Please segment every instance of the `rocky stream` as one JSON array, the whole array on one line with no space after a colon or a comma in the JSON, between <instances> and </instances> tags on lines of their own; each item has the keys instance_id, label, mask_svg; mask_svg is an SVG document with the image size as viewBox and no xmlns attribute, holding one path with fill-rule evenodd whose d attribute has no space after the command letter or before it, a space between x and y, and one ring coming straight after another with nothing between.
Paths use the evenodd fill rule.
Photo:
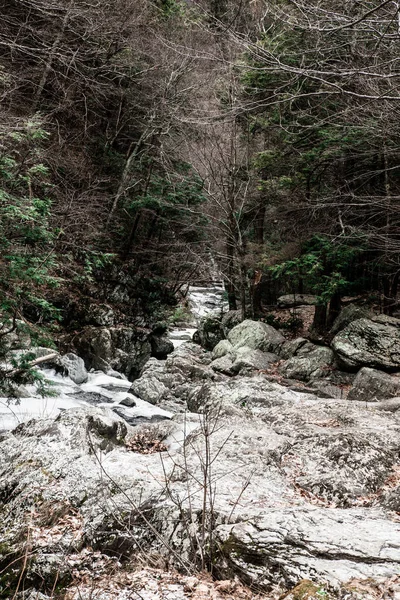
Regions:
<instances>
[{"instance_id":1,"label":"rocky stream","mask_svg":"<svg viewBox=\"0 0 400 600\"><path fill-rule=\"evenodd\" d=\"M54 396L41 399L33 387L22 391L17 404L0 399L0 598L92 600L285 598L296 600L332 598L400 600L400 378L400 320L361 312L356 306L345 309L334 326L330 348L302 338L287 341L279 331L262 322L240 321L238 314L224 313L221 288L191 290L192 310L201 321L194 342L190 340L197 326L189 322L171 331L168 350L163 358L148 357L133 383L111 363L101 371L90 368L90 362L70 353L44 366L43 373L53 385Z\"/></svg>"}]
</instances>

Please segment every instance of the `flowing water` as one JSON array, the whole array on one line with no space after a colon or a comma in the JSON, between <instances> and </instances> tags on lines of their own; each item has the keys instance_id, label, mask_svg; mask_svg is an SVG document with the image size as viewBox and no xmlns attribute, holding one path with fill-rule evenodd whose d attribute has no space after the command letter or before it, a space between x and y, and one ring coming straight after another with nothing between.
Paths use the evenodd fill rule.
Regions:
<instances>
[{"instance_id":1,"label":"flowing water","mask_svg":"<svg viewBox=\"0 0 400 600\"><path fill-rule=\"evenodd\" d=\"M55 418L62 410L85 406L95 406L111 409L129 423L133 424L143 421L159 420L172 417L171 413L140 399L129 392L131 384L123 375L114 373L109 375L99 371L89 373L87 383L77 385L68 376L63 376L52 369L41 369L42 373L50 384L52 395L44 398L38 395L35 385L25 387L27 397L10 400L6 398L0 398L0 431L12 429L20 423L33 418ZM213 285L208 287L190 287L188 295L188 303L193 322L193 327L177 327L168 333L175 347L192 340L193 333L197 330L196 324L200 318L212 312L219 312L226 309L223 286Z\"/></svg>"},{"instance_id":2,"label":"flowing water","mask_svg":"<svg viewBox=\"0 0 400 600\"><path fill-rule=\"evenodd\" d=\"M187 299L190 312L192 316L193 323L193 327L176 327L168 334L176 348L185 342L191 340L194 333L197 329L196 325L201 318L211 313L219 313L228 311L228 305L225 296L225 291L222 284L215 283L209 286L190 286Z\"/></svg>"}]
</instances>

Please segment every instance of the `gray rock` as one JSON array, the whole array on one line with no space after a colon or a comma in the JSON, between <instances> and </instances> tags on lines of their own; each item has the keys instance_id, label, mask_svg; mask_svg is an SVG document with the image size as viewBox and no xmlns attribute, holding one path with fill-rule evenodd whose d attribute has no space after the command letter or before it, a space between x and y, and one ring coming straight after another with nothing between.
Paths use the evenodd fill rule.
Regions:
<instances>
[{"instance_id":1,"label":"gray rock","mask_svg":"<svg viewBox=\"0 0 400 600\"><path fill-rule=\"evenodd\" d=\"M211 359L210 355L197 345L192 343L187 343L175 350L167 359L165 363L165 367L166 371L172 374L176 374L183 379L188 379L193 381L211 379L214 377L214 373L209 366Z\"/></svg>"},{"instance_id":2,"label":"gray rock","mask_svg":"<svg viewBox=\"0 0 400 600\"><path fill-rule=\"evenodd\" d=\"M235 349L228 340L222 340L213 350L212 355L214 359L211 366L214 370L229 375L240 373L244 374L249 371L267 369L270 365L278 360L278 356L274 354L257 350L244 346Z\"/></svg>"},{"instance_id":3,"label":"gray rock","mask_svg":"<svg viewBox=\"0 0 400 600\"><path fill-rule=\"evenodd\" d=\"M260 321L245 320L230 331L228 335L228 339L236 350L241 347L246 346L254 350L260 350L266 352L275 352L281 345L284 341L284 337L276 330L272 327Z\"/></svg>"},{"instance_id":4,"label":"gray rock","mask_svg":"<svg viewBox=\"0 0 400 600\"><path fill-rule=\"evenodd\" d=\"M214 371L228 375L233 375L232 368L233 364L232 360L229 355L225 355L220 357L213 360L210 366Z\"/></svg>"},{"instance_id":5,"label":"gray rock","mask_svg":"<svg viewBox=\"0 0 400 600\"><path fill-rule=\"evenodd\" d=\"M87 327L82 334L75 339L74 343L78 353L85 361L86 368L100 370L108 372L110 368L121 372L131 380L137 378L140 374L144 365L151 356L151 346L148 340L148 332L128 327Z\"/></svg>"},{"instance_id":6,"label":"gray rock","mask_svg":"<svg viewBox=\"0 0 400 600\"><path fill-rule=\"evenodd\" d=\"M388 491L384 495L382 502L383 505L390 510L397 512L400 512L400 484L393 489Z\"/></svg>"},{"instance_id":7,"label":"gray rock","mask_svg":"<svg viewBox=\"0 0 400 600\"><path fill-rule=\"evenodd\" d=\"M51 355L57 352L54 348L50 348L38 346L35 346L30 349L30 351L36 358L40 358L42 357ZM55 362L58 359L54 359Z\"/></svg>"},{"instance_id":8,"label":"gray rock","mask_svg":"<svg viewBox=\"0 0 400 600\"><path fill-rule=\"evenodd\" d=\"M12 386L12 397L13 399L24 398L28 398L32 396L32 394L30 390L26 387L22 385L18 385L20 386ZM9 398L10 394L8 390L0 390L0 398Z\"/></svg>"},{"instance_id":9,"label":"gray rock","mask_svg":"<svg viewBox=\"0 0 400 600\"><path fill-rule=\"evenodd\" d=\"M168 322L166 321L160 321L156 323L155 324L152 329L152 333L157 336L167 335L168 331Z\"/></svg>"},{"instance_id":10,"label":"gray rock","mask_svg":"<svg viewBox=\"0 0 400 600\"><path fill-rule=\"evenodd\" d=\"M349 304L349 305L343 308L335 320L332 327L330 331L331 334L335 335L347 327L347 326L354 321L362 318L367 319L371 318L373 314L370 310L364 307L358 306L353 304Z\"/></svg>"},{"instance_id":11,"label":"gray rock","mask_svg":"<svg viewBox=\"0 0 400 600\"><path fill-rule=\"evenodd\" d=\"M363 366L375 367L390 370L400 369L400 330L398 326L400 322L396 319L390 318L383 319L378 317L373 319L359 319L352 322L335 336L332 342L332 347L340 364L346 369L355 370Z\"/></svg>"},{"instance_id":12,"label":"gray rock","mask_svg":"<svg viewBox=\"0 0 400 600\"><path fill-rule=\"evenodd\" d=\"M12 350L30 350L32 346L31 338L30 333L30 329L24 321L20 320L16 320L16 328L5 336L2 341L5 348ZM7 331L12 328L12 323L7 321L6 323L1 323L1 326Z\"/></svg>"},{"instance_id":13,"label":"gray rock","mask_svg":"<svg viewBox=\"0 0 400 600\"><path fill-rule=\"evenodd\" d=\"M309 343L307 339L303 338L297 338L293 340L286 341L280 346L279 350L279 354L282 359L288 359L298 354L302 347Z\"/></svg>"},{"instance_id":14,"label":"gray rock","mask_svg":"<svg viewBox=\"0 0 400 600\"><path fill-rule=\"evenodd\" d=\"M290 308L294 307L308 305L306 306L311 306L317 304L317 297L313 295L301 294L290 294L288 295L280 296L277 301L278 307L283 308Z\"/></svg>"},{"instance_id":15,"label":"gray rock","mask_svg":"<svg viewBox=\"0 0 400 600\"><path fill-rule=\"evenodd\" d=\"M320 346L315 346L311 344L307 344L301 348L297 355L287 360L281 365L279 370L285 377L307 381L320 378L328 374L330 368L334 362L334 354L332 350L328 348Z\"/></svg>"},{"instance_id":16,"label":"gray rock","mask_svg":"<svg viewBox=\"0 0 400 600\"><path fill-rule=\"evenodd\" d=\"M400 395L400 379L378 370L364 367L358 373L354 381L353 385L348 394L348 400L358 400L368 402L392 398Z\"/></svg>"},{"instance_id":17,"label":"gray rock","mask_svg":"<svg viewBox=\"0 0 400 600\"><path fill-rule=\"evenodd\" d=\"M235 351L231 343L227 340L221 340L214 348L212 352L212 356L213 360L218 359L222 357L227 355L231 357L235 357Z\"/></svg>"},{"instance_id":18,"label":"gray rock","mask_svg":"<svg viewBox=\"0 0 400 600\"><path fill-rule=\"evenodd\" d=\"M93 325L100 326L114 326L115 316L113 309L109 306L104 304L91 304L88 310L87 315L87 322Z\"/></svg>"},{"instance_id":19,"label":"gray rock","mask_svg":"<svg viewBox=\"0 0 400 600\"><path fill-rule=\"evenodd\" d=\"M266 370L270 365L278 360L278 356L272 353L264 352L260 350L254 350L248 347L244 346L237 349L235 355L235 359L230 370L234 373L239 373L243 374L247 371L260 370Z\"/></svg>"},{"instance_id":20,"label":"gray rock","mask_svg":"<svg viewBox=\"0 0 400 600\"><path fill-rule=\"evenodd\" d=\"M374 408L385 411L390 412L397 412L400 408L400 397L396 397L388 400L384 400L376 403L375 405L374 403Z\"/></svg>"},{"instance_id":21,"label":"gray rock","mask_svg":"<svg viewBox=\"0 0 400 600\"><path fill-rule=\"evenodd\" d=\"M220 315L210 314L200 319L198 327L198 335L201 345L207 350L212 350L224 337L224 335L221 323L221 319Z\"/></svg>"},{"instance_id":22,"label":"gray rock","mask_svg":"<svg viewBox=\"0 0 400 600\"><path fill-rule=\"evenodd\" d=\"M119 403L120 405L125 406L130 408L136 406L136 399L131 396L126 396L126 397L122 399Z\"/></svg>"},{"instance_id":23,"label":"gray rock","mask_svg":"<svg viewBox=\"0 0 400 600\"><path fill-rule=\"evenodd\" d=\"M316 390L318 397L323 398L337 398L341 399L345 396L343 389L342 389L328 380L323 379L321 380L315 380L310 383L311 387Z\"/></svg>"},{"instance_id":24,"label":"gray rock","mask_svg":"<svg viewBox=\"0 0 400 600\"><path fill-rule=\"evenodd\" d=\"M68 375L73 382L77 384L85 383L88 379L88 375L83 359L73 353L69 353L64 355L59 358L59 363L64 373Z\"/></svg>"},{"instance_id":25,"label":"gray rock","mask_svg":"<svg viewBox=\"0 0 400 600\"><path fill-rule=\"evenodd\" d=\"M226 337L231 329L242 322L241 311L237 310L238 311L230 311L226 312L222 318L221 322L224 336Z\"/></svg>"},{"instance_id":26,"label":"gray rock","mask_svg":"<svg viewBox=\"0 0 400 600\"><path fill-rule=\"evenodd\" d=\"M79 336L75 343L78 352L84 359L88 369L104 370L106 373L111 367L111 363L115 355L115 350L112 339L110 328L98 328L90 327L85 330L81 336Z\"/></svg>"},{"instance_id":27,"label":"gray rock","mask_svg":"<svg viewBox=\"0 0 400 600\"><path fill-rule=\"evenodd\" d=\"M371 317L370 318L373 322L378 323L384 325L389 325L396 328L400 328L400 319L396 318L395 317L383 314L379 314Z\"/></svg>"},{"instance_id":28,"label":"gray rock","mask_svg":"<svg viewBox=\"0 0 400 600\"><path fill-rule=\"evenodd\" d=\"M166 359L169 354L174 351L174 346L171 340L169 340L166 336L158 335L153 335L150 337L151 351L151 355L156 358L160 360Z\"/></svg>"},{"instance_id":29,"label":"gray rock","mask_svg":"<svg viewBox=\"0 0 400 600\"><path fill-rule=\"evenodd\" d=\"M266 583L276 579L278 572L287 586L293 585L301 579L310 578L315 580L316 572L321 581L328 580L334 584L346 582L354 578L387 577L389 573L395 573L400 567L400 541L398 524L389 522L379 513L368 518L363 510L355 509L344 513L339 509L301 508L292 508L271 510L261 514L256 524L243 522L235 525L221 525L216 528L216 534L224 561L220 560L226 567L220 575L226 577L235 572L241 573L247 582L258 588L264 588Z\"/></svg>"},{"instance_id":30,"label":"gray rock","mask_svg":"<svg viewBox=\"0 0 400 600\"><path fill-rule=\"evenodd\" d=\"M166 397L168 390L164 384L155 377L143 376L133 382L130 392L136 396L152 404L158 404Z\"/></svg>"},{"instance_id":31,"label":"gray rock","mask_svg":"<svg viewBox=\"0 0 400 600\"><path fill-rule=\"evenodd\" d=\"M214 548L214 566L220 577L238 577L262 590L278 584L291 586L303 577L334 585L356 578L392 577L398 574L400 563L400 526L386 511L397 486L388 483L398 461L400 421L395 414L378 411L364 403L324 400L293 392L258 375L194 385L203 390L204 402L220 402L221 411L176 416L173 420L147 424L133 430L109 411L96 409L65 411L55 420L32 421L3 436L0 445L0 493L3 509L0 527L1 548L20 556L25 545L27 518L31 526L30 549L45 581L51 574L60 554L67 564L92 576L87 554L96 551L128 560L141 552L167 558L169 563L184 569L200 551L198 545L204 501L216 544ZM212 491L203 488L206 441L212 464ZM161 455L153 447L160 442L169 449Z\"/></svg>"},{"instance_id":32,"label":"gray rock","mask_svg":"<svg viewBox=\"0 0 400 600\"><path fill-rule=\"evenodd\" d=\"M237 407L241 409L254 409L261 414L265 410L274 406L281 406L286 402L292 402L300 399L312 397L308 394L303 394L292 391L276 383L269 381L262 375L250 377L245 376L231 380L227 380L215 383L211 382L207 382L193 389L188 401L188 407L191 412L204 412L211 408L216 408L220 410L231 407Z\"/></svg>"}]
</instances>

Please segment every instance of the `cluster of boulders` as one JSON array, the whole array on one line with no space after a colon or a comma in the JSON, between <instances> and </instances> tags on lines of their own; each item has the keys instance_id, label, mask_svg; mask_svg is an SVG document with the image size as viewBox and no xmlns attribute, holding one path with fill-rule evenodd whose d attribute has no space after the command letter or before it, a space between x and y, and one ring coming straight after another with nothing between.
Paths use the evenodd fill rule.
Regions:
<instances>
[{"instance_id":1,"label":"cluster of boulders","mask_svg":"<svg viewBox=\"0 0 400 600\"><path fill-rule=\"evenodd\" d=\"M65 347L82 357L87 369L101 370L105 372L112 370L122 373L131 380L138 377L149 358L165 359L174 349L173 343L167 337L167 325L158 322L152 329L141 327L114 325L110 308L107 312L107 307L95 307L91 320L92 324L85 327L79 333L65 337Z\"/></svg>"},{"instance_id":2,"label":"cluster of boulders","mask_svg":"<svg viewBox=\"0 0 400 600\"><path fill-rule=\"evenodd\" d=\"M204 347L212 352L211 368L217 372L229 375L245 374L251 371L269 371L274 364L275 374L280 373L286 385L294 386L299 380L322 396L372 401L400 395L400 380L396 374L400 369L400 320L383 315L374 315L363 309L349 304L340 314L331 331L331 342L329 346L313 343L305 338L298 338L288 341L274 328L260 321L247 320L238 324L238 312L228 313L221 320L214 316L204 318L199 327L198 340Z\"/></svg>"},{"instance_id":3,"label":"cluster of boulders","mask_svg":"<svg viewBox=\"0 0 400 600\"><path fill-rule=\"evenodd\" d=\"M42 600L51 599L54 586L74 590L77 598L115 598L111 596L82 596L87 578L130 572L132 562L143 556L186 572L211 563L215 577L240 580L261 590L288 589L305 579L314 581L310 598L317 600L321 590L349 600L365 598L359 591L367 580L383 587L387 600L397 600L400 584L396 578L400 568L400 530L397 514L400 510L400 412L388 401L374 403L320 398L313 393L295 391L268 378L262 371L237 377L214 371L211 353L192 343L185 343L163 361L149 360L141 377L132 384L131 393L173 410L169 415L132 427L107 408L84 408L62 412L57 419L32 421L3 436L0 445L0 562L8 576L0 581L3 593L13 595L22 570L25 590L42 591ZM271 338L257 336L267 354L279 340L268 327ZM251 344L247 324L242 324L243 339ZM232 348L237 340L237 331L231 338ZM257 327L258 335L267 330Z\"/></svg>"},{"instance_id":4,"label":"cluster of boulders","mask_svg":"<svg viewBox=\"0 0 400 600\"><path fill-rule=\"evenodd\" d=\"M170 353L148 359L126 395L126 403L147 401L160 413L132 428L122 416L106 408L82 408L63 412L55 419L31 421L2 436L0 443L0 566L6 576L0 577L0 597L17 597L21 571L24 595L49 600L56 588L68 591L66 598L103 599L129 597L128 583L119 596L85 588L88 579L109 577L128 582L134 561L143 558L187 572L208 566L219 579L239 580L265 593L297 600L336 597L346 600L398 600L400 593L400 406L396 369L400 369L398 320L349 311L341 315L330 347L314 344L304 338L286 341L280 332L263 322L241 321L237 313L202 321L198 336L207 348L188 341ZM60 367L77 381L85 376L83 361L73 354L60 357Z\"/></svg>"}]
</instances>

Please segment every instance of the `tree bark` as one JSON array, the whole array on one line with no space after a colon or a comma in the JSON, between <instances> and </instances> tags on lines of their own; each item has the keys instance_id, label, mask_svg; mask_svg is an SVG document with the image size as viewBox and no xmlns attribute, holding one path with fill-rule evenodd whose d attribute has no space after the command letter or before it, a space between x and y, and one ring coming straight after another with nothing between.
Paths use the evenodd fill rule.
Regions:
<instances>
[{"instance_id":1,"label":"tree bark","mask_svg":"<svg viewBox=\"0 0 400 600\"><path fill-rule=\"evenodd\" d=\"M326 332L327 320L327 304L319 304L315 306L314 319L311 328L315 333L319 334L323 334Z\"/></svg>"},{"instance_id":2,"label":"tree bark","mask_svg":"<svg viewBox=\"0 0 400 600\"><path fill-rule=\"evenodd\" d=\"M327 327L329 330L332 326L336 318L339 314L341 310L341 296L339 292L335 292L331 298L329 305L329 311L327 319Z\"/></svg>"}]
</instances>

